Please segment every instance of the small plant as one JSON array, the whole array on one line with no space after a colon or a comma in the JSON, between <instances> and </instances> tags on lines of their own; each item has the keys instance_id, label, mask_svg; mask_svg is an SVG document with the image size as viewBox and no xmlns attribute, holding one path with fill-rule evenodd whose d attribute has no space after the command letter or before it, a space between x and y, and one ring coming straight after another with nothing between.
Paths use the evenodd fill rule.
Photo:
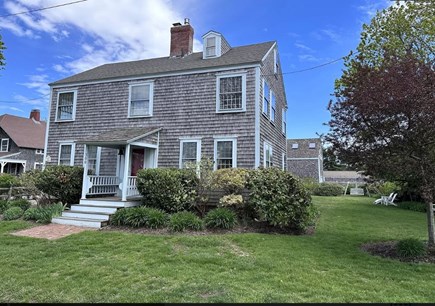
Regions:
<instances>
[{"instance_id":1,"label":"small plant","mask_svg":"<svg viewBox=\"0 0 435 306\"><path fill-rule=\"evenodd\" d=\"M13 200L9 202L10 207L19 207L24 211L25 211L30 208L31 204L28 200L24 199L15 199L17 200Z\"/></svg>"},{"instance_id":2,"label":"small plant","mask_svg":"<svg viewBox=\"0 0 435 306\"><path fill-rule=\"evenodd\" d=\"M396 248L397 252L400 257L405 258L416 257L425 255L426 251L426 247L424 243L421 241L417 239L413 238L407 238L409 239L404 239L399 241L397 244Z\"/></svg>"},{"instance_id":3,"label":"small plant","mask_svg":"<svg viewBox=\"0 0 435 306\"><path fill-rule=\"evenodd\" d=\"M168 220L168 216L163 210L147 207L136 207L132 208L128 208L120 209L111 217L110 224L118 226L122 225L134 227L160 228L165 226Z\"/></svg>"},{"instance_id":4,"label":"small plant","mask_svg":"<svg viewBox=\"0 0 435 306\"><path fill-rule=\"evenodd\" d=\"M5 211L10 207L9 202L6 200L0 200L0 214L3 214L4 212Z\"/></svg>"},{"instance_id":5,"label":"small plant","mask_svg":"<svg viewBox=\"0 0 435 306\"><path fill-rule=\"evenodd\" d=\"M165 227L167 223L169 218L167 214L162 210L159 209L147 208L148 212L148 220L147 227L154 229L159 228Z\"/></svg>"},{"instance_id":6,"label":"small plant","mask_svg":"<svg viewBox=\"0 0 435 306\"><path fill-rule=\"evenodd\" d=\"M24 212L23 217L24 220L35 220L37 219L37 215L38 209L34 207L31 207Z\"/></svg>"},{"instance_id":7,"label":"small plant","mask_svg":"<svg viewBox=\"0 0 435 306\"><path fill-rule=\"evenodd\" d=\"M121 208L122 209L118 209L110 218L110 224L115 226L119 226L126 225L126 222L127 216L130 212L131 209Z\"/></svg>"},{"instance_id":8,"label":"small plant","mask_svg":"<svg viewBox=\"0 0 435 306\"><path fill-rule=\"evenodd\" d=\"M19 181L17 177L10 174L5 173L1 173L3 174L0 174L0 188L8 188L12 186L19 186Z\"/></svg>"},{"instance_id":9,"label":"small plant","mask_svg":"<svg viewBox=\"0 0 435 306\"><path fill-rule=\"evenodd\" d=\"M44 207L30 208L24 212L23 217L24 220L33 220L37 222L37 223L41 223L45 224L50 223L52 218L61 215L66 205L67 204L63 205L62 203L57 203Z\"/></svg>"},{"instance_id":10,"label":"small plant","mask_svg":"<svg viewBox=\"0 0 435 306\"><path fill-rule=\"evenodd\" d=\"M314 195L321 196L336 196L343 195L344 191L344 189L341 185L334 183L323 182L323 183L318 184L318 186L314 188L313 193Z\"/></svg>"},{"instance_id":11,"label":"small plant","mask_svg":"<svg viewBox=\"0 0 435 306\"><path fill-rule=\"evenodd\" d=\"M174 214L170 217L169 224L169 228L172 232L173 231L181 232L187 229L190 230L202 230L203 228L203 223L201 219L193 213L192 212L182 211L184 212L179 212Z\"/></svg>"},{"instance_id":12,"label":"small plant","mask_svg":"<svg viewBox=\"0 0 435 306\"><path fill-rule=\"evenodd\" d=\"M9 207L4 213L4 220L14 220L18 219L23 215L24 211L19 207Z\"/></svg>"},{"instance_id":13,"label":"small plant","mask_svg":"<svg viewBox=\"0 0 435 306\"><path fill-rule=\"evenodd\" d=\"M206 216L204 220L205 226L208 228L213 228L230 229L234 227L237 221L236 220L236 214L232 211L226 208L218 208L211 210Z\"/></svg>"}]
</instances>

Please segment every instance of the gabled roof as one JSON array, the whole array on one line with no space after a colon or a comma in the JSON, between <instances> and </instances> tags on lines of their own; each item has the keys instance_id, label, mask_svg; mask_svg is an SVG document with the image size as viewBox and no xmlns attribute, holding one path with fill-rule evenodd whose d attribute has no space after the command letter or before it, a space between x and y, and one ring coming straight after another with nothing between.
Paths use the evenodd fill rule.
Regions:
<instances>
[{"instance_id":1,"label":"gabled roof","mask_svg":"<svg viewBox=\"0 0 435 306\"><path fill-rule=\"evenodd\" d=\"M96 81L113 80L125 78L136 77L176 72L181 72L201 69L223 67L259 63L276 42L272 41L263 43L237 47L232 48L220 57L209 59L203 59L203 52L199 52L193 53L184 57L165 57L143 60L106 64L80 73L49 84L51 86L78 83L83 83Z\"/></svg>"},{"instance_id":2,"label":"gabled roof","mask_svg":"<svg viewBox=\"0 0 435 306\"><path fill-rule=\"evenodd\" d=\"M15 143L19 147L31 148L38 149L44 149L45 141L46 121L37 121L33 119L25 118L7 114L5 114L0 116L0 126L9 136Z\"/></svg>"}]
</instances>

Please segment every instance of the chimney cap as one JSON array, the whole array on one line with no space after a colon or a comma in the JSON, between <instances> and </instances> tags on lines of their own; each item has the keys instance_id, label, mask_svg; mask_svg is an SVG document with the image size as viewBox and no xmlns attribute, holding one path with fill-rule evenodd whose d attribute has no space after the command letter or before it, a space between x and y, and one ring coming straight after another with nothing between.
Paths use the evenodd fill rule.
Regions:
<instances>
[{"instance_id":1,"label":"chimney cap","mask_svg":"<svg viewBox=\"0 0 435 306\"><path fill-rule=\"evenodd\" d=\"M184 18L184 24L186 25L190 24L190 22L189 18Z\"/></svg>"},{"instance_id":2,"label":"chimney cap","mask_svg":"<svg viewBox=\"0 0 435 306\"><path fill-rule=\"evenodd\" d=\"M173 23L173 26L181 26L181 23L179 22L175 22L177 23Z\"/></svg>"}]
</instances>

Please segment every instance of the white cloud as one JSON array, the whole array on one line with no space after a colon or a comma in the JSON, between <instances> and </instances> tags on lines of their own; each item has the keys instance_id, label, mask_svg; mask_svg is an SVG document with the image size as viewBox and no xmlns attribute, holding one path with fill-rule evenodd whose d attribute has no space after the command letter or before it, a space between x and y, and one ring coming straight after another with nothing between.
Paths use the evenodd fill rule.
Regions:
<instances>
[{"instance_id":1,"label":"white cloud","mask_svg":"<svg viewBox=\"0 0 435 306\"><path fill-rule=\"evenodd\" d=\"M377 11L381 10L392 5L395 5L395 1L387 0L376 1L370 0L365 0L365 3L361 5L357 6L358 10L362 11L365 15L371 19L372 18L376 15Z\"/></svg>"},{"instance_id":2,"label":"white cloud","mask_svg":"<svg viewBox=\"0 0 435 306\"><path fill-rule=\"evenodd\" d=\"M23 104L31 105L36 106L40 106L46 108L48 103L48 97L50 93L49 88L47 84L49 83L48 77L45 73L40 75L32 75L28 76L30 82L22 83L18 84L21 85L36 92L40 96L37 98L31 98L21 95L15 95L13 98Z\"/></svg>"},{"instance_id":3,"label":"white cloud","mask_svg":"<svg viewBox=\"0 0 435 306\"><path fill-rule=\"evenodd\" d=\"M302 50L310 52L314 52L315 51L311 48L301 43L295 43L294 46Z\"/></svg>"},{"instance_id":4,"label":"white cloud","mask_svg":"<svg viewBox=\"0 0 435 306\"><path fill-rule=\"evenodd\" d=\"M299 60L301 61L314 62L318 62L322 60L323 59L313 56L315 55L309 54L301 54L303 55L298 55Z\"/></svg>"},{"instance_id":5,"label":"white cloud","mask_svg":"<svg viewBox=\"0 0 435 306\"><path fill-rule=\"evenodd\" d=\"M179 7L175 7L175 0L115 0L93 0L80 3L8 18L0 21L0 27L12 31L15 35L36 38L44 34L50 37L56 42L66 39L71 36L71 31L77 31L85 35L83 40L84 44L79 46L74 53L58 55L63 58L57 63L53 63L54 71L72 74L109 62L128 61L169 55L170 35L170 28L174 22L182 22L184 18ZM53 0L18 0L5 2L4 6L8 12L15 13L32 9L54 5ZM194 51L199 51L202 47L201 42L194 39ZM71 59L64 57L71 55Z\"/></svg>"}]
</instances>

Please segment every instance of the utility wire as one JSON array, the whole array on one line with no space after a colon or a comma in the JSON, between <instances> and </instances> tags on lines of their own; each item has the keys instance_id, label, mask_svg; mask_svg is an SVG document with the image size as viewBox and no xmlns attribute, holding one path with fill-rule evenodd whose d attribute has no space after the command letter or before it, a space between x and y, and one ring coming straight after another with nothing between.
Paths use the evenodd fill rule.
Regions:
<instances>
[{"instance_id":1,"label":"utility wire","mask_svg":"<svg viewBox=\"0 0 435 306\"><path fill-rule=\"evenodd\" d=\"M75 4L86 1L88 0L80 0L78 1L70 2L61 4L48 7L41 8L37 9L30 10L17 13L16 13L5 15L0 16L0 18L4 18L12 16L14 16L22 14L26 14L38 11L46 10L59 7Z\"/></svg>"}]
</instances>

